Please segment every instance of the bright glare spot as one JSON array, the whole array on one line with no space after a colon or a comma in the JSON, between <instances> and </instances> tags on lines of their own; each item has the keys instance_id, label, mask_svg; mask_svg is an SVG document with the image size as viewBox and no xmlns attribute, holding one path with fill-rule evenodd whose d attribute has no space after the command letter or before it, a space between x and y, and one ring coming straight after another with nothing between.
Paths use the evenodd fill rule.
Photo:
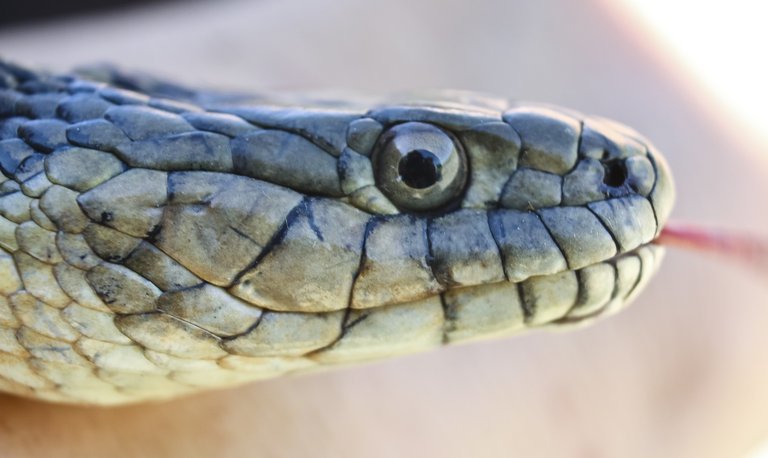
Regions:
<instances>
[{"instance_id":1,"label":"bright glare spot","mask_svg":"<svg viewBox=\"0 0 768 458\"><path fill-rule=\"evenodd\" d=\"M768 444L762 444L764 445L752 451L748 454L743 458L768 458Z\"/></svg>"},{"instance_id":2,"label":"bright glare spot","mask_svg":"<svg viewBox=\"0 0 768 458\"><path fill-rule=\"evenodd\" d=\"M721 96L725 102L740 113L764 138L768 140L768 55L765 50L768 43L768 27L764 24L768 13L768 3L751 0L708 1L702 0L623 0L632 8L647 20L701 78Z\"/></svg>"}]
</instances>

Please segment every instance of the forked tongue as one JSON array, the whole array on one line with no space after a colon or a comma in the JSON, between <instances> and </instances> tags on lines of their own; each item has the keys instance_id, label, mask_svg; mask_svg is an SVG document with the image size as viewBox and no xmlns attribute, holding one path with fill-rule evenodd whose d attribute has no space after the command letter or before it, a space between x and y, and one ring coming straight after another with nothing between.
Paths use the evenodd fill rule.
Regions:
<instances>
[{"instance_id":1,"label":"forked tongue","mask_svg":"<svg viewBox=\"0 0 768 458\"><path fill-rule=\"evenodd\" d=\"M719 254L742 263L761 274L768 275L768 240L753 234L740 233L679 223L669 223L662 230L655 242L667 246L671 246Z\"/></svg>"}]
</instances>

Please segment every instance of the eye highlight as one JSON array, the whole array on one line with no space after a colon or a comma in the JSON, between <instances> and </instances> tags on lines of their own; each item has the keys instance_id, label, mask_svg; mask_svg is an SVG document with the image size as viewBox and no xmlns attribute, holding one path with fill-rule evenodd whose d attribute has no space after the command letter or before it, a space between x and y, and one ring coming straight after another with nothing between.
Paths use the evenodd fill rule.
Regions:
<instances>
[{"instance_id":1,"label":"eye highlight","mask_svg":"<svg viewBox=\"0 0 768 458\"><path fill-rule=\"evenodd\" d=\"M399 208L412 211L426 211L436 209L449 203L460 195L467 183L467 159L462 146L453 135L433 125L419 122L409 122L394 126L382 134L375 145L372 160L377 185L388 198Z\"/></svg>"}]
</instances>

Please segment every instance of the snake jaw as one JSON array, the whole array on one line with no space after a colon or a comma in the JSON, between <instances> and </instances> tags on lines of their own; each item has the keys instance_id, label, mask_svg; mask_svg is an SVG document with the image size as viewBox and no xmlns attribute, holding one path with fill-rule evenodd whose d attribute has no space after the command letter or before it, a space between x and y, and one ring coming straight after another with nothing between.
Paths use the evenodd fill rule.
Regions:
<instances>
[{"instance_id":1,"label":"snake jaw","mask_svg":"<svg viewBox=\"0 0 768 458\"><path fill-rule=\"evenodd\" d=\"M640 291L658 265L661 251L652 241L668 217L673 197L672 183L664 160L643 138L623 127L558 108L469 97L454 101L378 105L371 109L250 104L231 95L200 93L146 79L136 80L106 72L107 83L39 74L0 62L0 232L0 390L56 401L111 404L169 397L191 391L433 348L442 344L518 333L528 329L571 323L618 309Z\"/></svg>"}]
</instances>

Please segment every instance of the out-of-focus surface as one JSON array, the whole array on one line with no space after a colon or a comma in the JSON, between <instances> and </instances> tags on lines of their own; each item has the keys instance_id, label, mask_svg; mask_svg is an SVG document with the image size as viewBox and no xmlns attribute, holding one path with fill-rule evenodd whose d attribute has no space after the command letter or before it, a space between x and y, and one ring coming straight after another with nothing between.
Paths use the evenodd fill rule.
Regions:
<instances>
[{"instance_id":1,"label":"out-of-focus surface","mask_svg":"<svg viewBox=\"0 0 768 458\"><path fill-rule=\"evenodd\" d=\"M167 403L108 409L93 409L43 404L0 395L0 445L3 456L146 456L387 457L391 456L574 457L720 457L745 455L768 435L768 282L758 274L721 260L671 250L657 278L628 311L579 332L535 335L510 340L469 345L336 372L262 382L231 390L204 394ZM423 88L459 88L559 104L622 121L649 137L667 157L678 183L677 219L768 234L768 168L757 159L766 145L740 127L737 117L700 83L701 78L673 57L638 19L607 1L548 0L536 2L391 0L387 2L286 1L190 3L0 30L3 56L25 63L61 70L102 59L192 84L247 89L331 88L392 91Z\"/></svg>"},{"instance_id":2,"label":"out-of-focus surface","mask_svg":"<svg viewBox=\"0 0 768 458\"><path fill-rule=\"evenodd\" d=\"M69 0L65 1L57 0L26 0L22 1L7 1L2 3L2 14L0 14L0 26L7 24L14 24L38 21L42 19L50 19L62 17L70 17L89 12L102 12L128 5L140 5L154 3L160 1L168 2L172 0Z\"/></svg>"},{"instance_id":3,"label":"out-of-focus surface","mask_svg":"<svg viewBox=\"0 0 768 458\"><path fill-rule=\"evenodd\" d=\"M731 0L727 2L703 2L696 0L624 0L632 9L639 19L647 21L658 41L672 48L674 55L683 60L686 65L696 72L695 78L712 88L722 102L740 113L743 122L764 140L768 140L768 93L765 89L765 82L768 78L768 63L760 57L768 40L768 29L763 25L768 14L768 4L746 0ZM762 156L768 162L768 153Z\"/></svg>"}]
</instances>

